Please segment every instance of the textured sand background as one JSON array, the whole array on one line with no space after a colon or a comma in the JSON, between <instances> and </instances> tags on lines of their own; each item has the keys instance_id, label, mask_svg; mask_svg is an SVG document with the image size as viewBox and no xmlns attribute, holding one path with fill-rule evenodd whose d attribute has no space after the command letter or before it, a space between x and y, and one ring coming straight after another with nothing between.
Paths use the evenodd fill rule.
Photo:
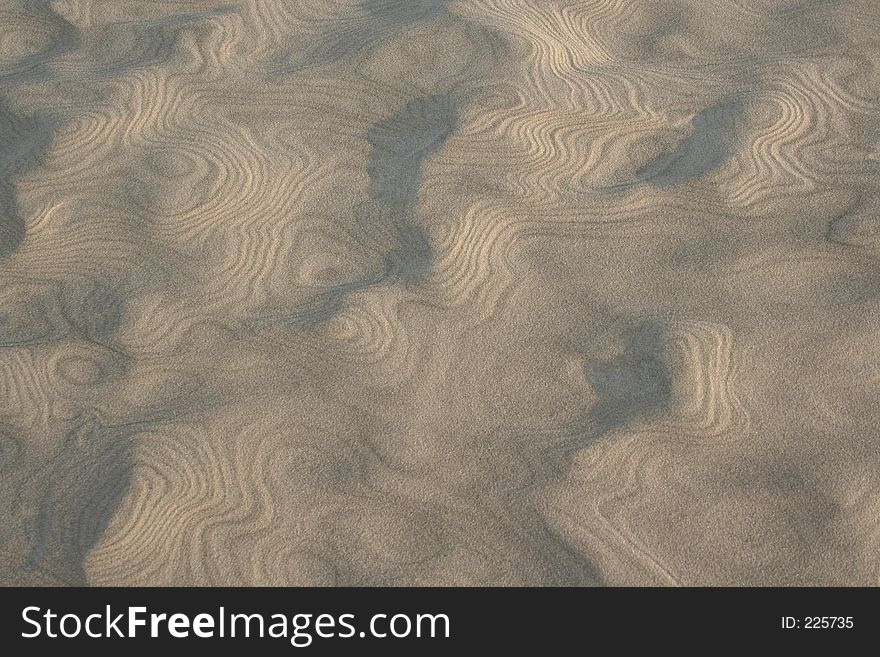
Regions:
<instances>
[{"instance_id":1,"label":"textured sand background","mask_svg":"<svg viewBox=\"0 0 880 657\"><path fill-rule=\"evenodd\" d=\"M0 579L3 584L879 584L880 559L880 4L875 0L225 0L1 0L0 21Z\"/></svg>"}]
</instances>

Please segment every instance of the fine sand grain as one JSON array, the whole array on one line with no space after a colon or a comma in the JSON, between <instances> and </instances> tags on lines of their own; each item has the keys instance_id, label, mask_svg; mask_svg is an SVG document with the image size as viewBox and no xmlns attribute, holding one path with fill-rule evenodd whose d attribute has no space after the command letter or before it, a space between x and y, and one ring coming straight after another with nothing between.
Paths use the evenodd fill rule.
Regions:
<instances>
[{"instance_id":1,"label":"fine sand grain","mask_svg":"<svg viewBox=\"0 0 880 657\"><path fill-rule=\"evenodd\" d=\"M32 585L454 585L878 585L880 569L880 2L870 0L0 0L0 583Z\"/></svg>"}]
</instances>

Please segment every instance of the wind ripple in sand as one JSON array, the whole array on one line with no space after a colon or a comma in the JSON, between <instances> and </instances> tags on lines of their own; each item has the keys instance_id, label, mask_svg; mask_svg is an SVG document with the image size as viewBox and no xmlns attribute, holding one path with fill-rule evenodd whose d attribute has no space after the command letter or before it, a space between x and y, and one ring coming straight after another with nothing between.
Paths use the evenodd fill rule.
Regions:
<instances>
[{"instance_id":1,"label":"wind ripple in sand","mask_svg":"<svg viewBox=\"0 0 880 657\"><path fill-rule=\"evenodd\" d=\"M634 0L423 0L123 2L14 0L0 10L0 514L1 582L32 584L878 584L877 360L880 85L877 2Z\"/></svg>"}]
</instances>

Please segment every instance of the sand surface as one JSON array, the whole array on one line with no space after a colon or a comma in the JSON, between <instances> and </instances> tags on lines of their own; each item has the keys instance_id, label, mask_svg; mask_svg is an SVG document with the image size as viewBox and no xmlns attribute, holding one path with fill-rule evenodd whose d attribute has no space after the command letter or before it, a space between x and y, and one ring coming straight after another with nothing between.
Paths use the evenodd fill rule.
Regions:
<instances>
[{"instance_id":1,"label":"sand surface","mask_svg":"<svg viewBox=\"0 0 880 657\"><path fill-rule=\"evenodd\" d=\"M0 5L0 584L346 585L679 585L880 584L880 3L876 0L1 0Z\"/></svg>"}]
</instances>

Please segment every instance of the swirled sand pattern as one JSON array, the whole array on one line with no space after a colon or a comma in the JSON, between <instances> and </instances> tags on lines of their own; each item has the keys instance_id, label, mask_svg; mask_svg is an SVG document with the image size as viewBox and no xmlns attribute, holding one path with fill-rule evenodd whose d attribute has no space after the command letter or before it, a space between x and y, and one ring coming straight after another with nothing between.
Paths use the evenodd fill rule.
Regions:
<instances>
[{"instance_id":1,"label":"swirled sand pattern","mask_svg":"<svg viewBox=\"0 0 880 657\"><path fill-rule=\"evenodd\" d=\"M880 384L880 5L874 0L705 0L162 0L7 0L0 11L0 584L242 585L553 584L880 584L880 461L875 448Z\"/></svg>"}]
</instances>

